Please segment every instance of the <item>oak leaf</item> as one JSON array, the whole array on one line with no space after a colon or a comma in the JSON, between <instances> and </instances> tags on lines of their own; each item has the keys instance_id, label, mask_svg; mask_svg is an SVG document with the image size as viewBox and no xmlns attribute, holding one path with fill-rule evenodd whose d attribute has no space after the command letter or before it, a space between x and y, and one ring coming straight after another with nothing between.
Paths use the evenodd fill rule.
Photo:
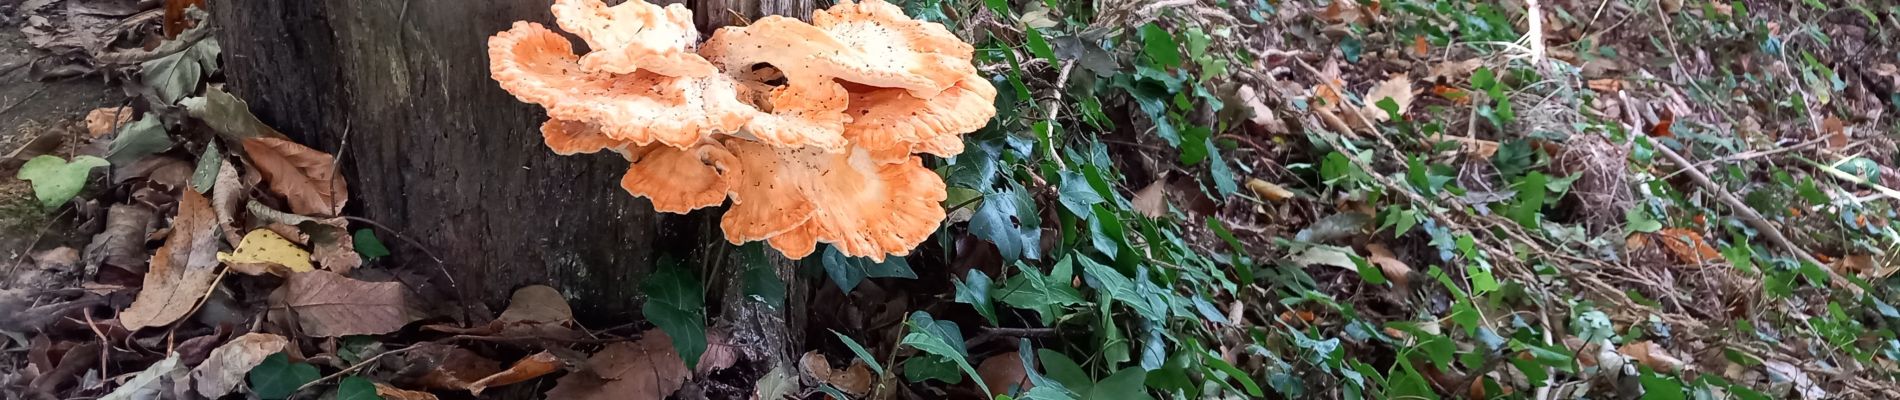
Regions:
<instances>
[{"instance_id":1,"label":"oak leaf","mask_svg":"<svg viewBox=\"0 0 1900 400\"><path fill-rule=\"evenodd\" d=\"M118 315L122 324L130 330L169 324L186 315L211 288L218 263L216 255L219 240L214 213L205 197L193 191L183 190L178 205L178 211L165 244L160 247L152 257L149 269L145 275L143 288L130 306Z\"/></svg>"},{"instance_id":2,"label":"oak leaf","mask_svg":"<svg viewBox=\"0 0 1900 400\"><path fill-rule=\"evenodd\" d=\"M270 137L252 137L242 141L246 157L264 176L272 192L285 197L294 213L308 215L337 215L347 200L347 185L343 178L337 173L332 156L288 140Z\"/></svg>"}]
</instances>

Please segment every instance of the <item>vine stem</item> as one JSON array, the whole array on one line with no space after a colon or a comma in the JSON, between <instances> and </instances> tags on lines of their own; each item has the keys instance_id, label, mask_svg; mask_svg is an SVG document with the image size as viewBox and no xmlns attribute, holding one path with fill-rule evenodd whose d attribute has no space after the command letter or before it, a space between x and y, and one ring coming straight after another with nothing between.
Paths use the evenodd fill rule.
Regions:
<instances>
[{"instance_id":1,"label":"vine stem","mask_svg":"<svg viewBox=\"0 0 1900 400\"><path fill-rule=\"evenodd\" d=\"M1063 61L1055 84L1053 97L1047 104L1048 111L1046 115L1048 139L1046 145L1049 156L1061 170L1067 170L1068 168L1056 148L1055 130L1058 125L1055 119L1061 106L1060 102L1062 98L1068 77L1074 66L1075 60L1071 59Z\"/></svg>"}]
</instances>

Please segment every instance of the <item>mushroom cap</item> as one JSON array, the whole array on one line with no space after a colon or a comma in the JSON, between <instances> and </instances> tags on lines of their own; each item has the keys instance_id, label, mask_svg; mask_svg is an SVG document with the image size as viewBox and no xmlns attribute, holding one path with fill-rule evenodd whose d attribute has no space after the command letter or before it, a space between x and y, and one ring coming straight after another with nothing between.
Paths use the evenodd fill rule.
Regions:
<instances>
[{"instance_id":1,"label":"mushroom cap","mask_svg":"<svg viewBox=\"0 0 1900 400\"><path fill-rule=\"evenodd\" d=\"M609 138L595 124L551 118L540 127L545 144L558 155L568 155L593 153L609 149L623 149L639 146L630 142Z\"/></svg>"},{"instance_id":2,"label":"mushroom cap","mask_svg":"<svg viewBox=\"0 0 1900 400\"><path fill-rule=\"evenodd\" d=\"M994 102L997 89L979 75L971 74L934 97L920 98L902 89L868 88L852 91L850 105L846 112L852 119L845 127L844 137L856 145L871 150L878 159L900 159L914 153L927 153L943 157L952 157L962 152L961 134L981 129L996 113Z\"/></svg>"},{"instance_id":3,"label":"mushroom cap","mask_svg":"<svg viewBox=\"0 0 1900 400\"><path fill-rule=\"evenodd\" d=\"M681 77L704 77L718 72L712 65L690 49L699 36L690 11L677 3L663 7L642 1L630 1L611 7L598 0L556 0L551 9L562 29L575 34L586 42L591 51L580 59L582 67L589 72L633 73L637 70L647 70L663 75Z\"/></svg>"},{"instance_id":4,"label":"mushroom cap","mask_svg":"<svg viewBox=\"0 0 1900 400\"><path fill-rule=\"evenodd\" d=\"M879 162L863 149L854 147L850 151L830 153L810 148L784 148L733 139L726 144L744 166L765 165L776 166L768 171L748 170L735 191L735 205L722 222L728 240L736 244L756 239L763 233L784 229L766 237L769 244L792 259L809 255L819 242L833 244L842 254L881 261L888 255L905 255L935 231L945 216L941 203L947 196L945 184L915 156L901 162ZM747 193L762 184L775 189L781 197L766 198L770 205L795 211L811 210L802 222L786 213L771 215L753 210L735 214L748 204ZM746 230L742 228L766 225L773 229ZM788 191L776 186L788 184L796 189Z\"/></svg>"},{"instance_id":5,"label":"mushroom cap","mask_svg":"<svg viewBox=\"0 0 1900 400\"><path fill-rule=\"evenodd\" d=\"M814 12L811 23L848 47L860 50L865 56L863 64L851 63L856 60L838 59L839 67L851 68L853 74L839 76L854 82L875 86L907 89L921 97L929 97L976 72L972 63L974 48L953 34L941 24L916 20L904 14L900 7L881 0L866 0L855 4L848 0L843 0L832 7Z\"/></svg>"},{"instance_id":6,"label":"mushroom cap","mask_svg":"<svg viewBox=\"0 0 1900 400\"><path fill-rule=\"evenodd\" d=\"M643 70L628 74L584 72L567 39L536 23L518 22L510 29L490 38L489 51L492 77L506 90L522 101L542 105L552 118L594 124L610 138L643 145L657 141L680 148L689 148L712 133L737 131L758 111L740 100L738 83L721 73L698 78L674 77Z\"/></svg>"},{"instance_id":7,"label":"mushroom cap","mask_svg":"<svg viewBox=\"0 0 1900 400\"><path fill-rule=\"evenodd\" d=\"M687 149L682 149L660 145L651 145L629 151L627 155L632 162L620 185L635 197L648 197L656 211L683 214L699 208L714 206L724 203L733 184L743 173L743 168L737 158L717 142L707 141Z\"/></svg>"},{"instance_id":8,"label":"mushroom cap","mask_svg":"<svg viewBox=\"0 0 1900 400\"><path fill-rule=\"evenodd\" d=\"M841 84L830 80L804 80L773 88L766 100L770 111L757 113L746 125L746 131L761 142L779 147L814 147L832 151L842 151L848 143L843 135L847 118L845 113L851 97Z\"/></svg>"},{"instance_id":9,"label":"mushroom cap","mask_svg":"<svg viewBox=\"0 0 1900 400\"><path fill-rule=\"evenodd\" d=\"M787 157L801 152L820 153L818 149L787 148L775 149L769 145L733 138L725 141L729 150L738 158L740 167L745 173L739 176L731 191L732 206L727 210L721 222L721 229L729 242L736 244L776 237L801 225L812 216L817 207L802 191L803 182L820 166L803 164L804 156Z\"/></svg>"}]
</instances>

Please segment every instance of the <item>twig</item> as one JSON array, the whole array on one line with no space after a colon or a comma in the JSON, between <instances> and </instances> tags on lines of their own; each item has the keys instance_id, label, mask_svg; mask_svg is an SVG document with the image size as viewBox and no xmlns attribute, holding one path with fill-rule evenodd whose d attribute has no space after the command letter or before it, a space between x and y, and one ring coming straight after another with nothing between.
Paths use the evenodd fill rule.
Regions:
<instances>
[{"instance_id":1,"label":"twig","mask_svg":"<svg viewBox=\"0 0 1900 400\"><path fill-rule=\"evenodd\" d=\"M360 217L350 216L341 217L349 221L363 223L387 232L411 246L415 247L429 257L438 264L445 264L445 262L430 251L427 247L396 230L381 224L375 221Z\"/></svg>"},{"instance_id":2,"label":"twig","mask_svg":"<svg viewBox=\"0 0 1900 400\"><path fill-rule=\"evenodd\" d=\"M1829 275L1832 284L1845 288L1857 296L1863 293L1862 289L1852 283L1799 247L1780 232L1778 228L1770 223L1751 208L1718 185L1677 152L1665 145L1658 145L1653 147L1687 173L1696 183L1734 211L1738 217L1755 229L1765 235L1769 241L1793 254L1801 261L1818 267Z\"/></svg>"},{"instance_id":3,"label":"twig","mask_svg":"<svg viewBox=\"0 0 1900 400\"><path fill-rule=\"evenodd\" d=\"M19 100L0 109L0 115L3 115L22 104L43 93L48 85L42 85Z\"/></svg>"},{"instance_id":4,"label":"twig","mask_svg":"<svg viewBox=\"0 0 1900 400\"><path fill-rule=\"evenodd\" d=\"M1074 59L1064 60L1057 79L1054 83L1054 93L1052 99L1047 104L1048 109L1046 118L1047 124L1046 133L1048 137L1046 144L1050 159L1054 160L1059 170L1068 169L1055 145L1056 140L1055 133L1058 125L1055 119L1059 111L1067 79L1075 63Z\"/></svg>"},{"instance_id":5,"label":"twig","mask_svg":"<svg viewBox=\"0 0 1900 400\"><path fill-rule=\"evenodd\" d=\"M433 343L431 342L419 342L403 348L383 352L343 369L339 371L304 384L296 388L291 393L297 393L323 382L331 380L350 373L360 369L379 360L385 356L401 353L413 350L424 344Z\"/></svg>"}]
</instances>

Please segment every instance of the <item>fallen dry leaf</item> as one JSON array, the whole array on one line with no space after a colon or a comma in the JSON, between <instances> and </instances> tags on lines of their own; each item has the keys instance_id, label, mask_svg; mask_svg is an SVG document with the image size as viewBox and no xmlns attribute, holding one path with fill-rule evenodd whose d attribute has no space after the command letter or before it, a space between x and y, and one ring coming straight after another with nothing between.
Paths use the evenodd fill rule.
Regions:
<instances>
[{"instance_id":1,"label":"fallen dry leaf","mask_svg":"<svg viewBox=\"0 0 1900 400\"><path fill-rule=\"evenodd\" d=\"M1844 123L1838 118L1833 116L1829 116L1823 120L1821 134L1825 137L1828 148L1836 150L1840 150L1844 148L1848 145L1848 136L1845 131Z\"/></svg>"},{"instance_id":2,"label":"fallen dry leaf","mask_svg":"<svg viewBox=\"0 0 1900 400\"><path fill-rule=\"evenodd\" d=\"M354 239L347 229L347 222L339 217L311 221L299 224L301 231L307 234L313 257L322 268L341 274L346 274L362 264L363 260L354 247Z\"/></svg>"},{"instance_id":3,"label":"fallen dry leaf","mask_svg":"<svg viewBox=\"0 0 1900 400\"><path fill-rule=\"evenodd\" d=\"M237 232L243 231L236 226L236 218L237 212L246 198L245 189L234 166L227 160L221 162L213 187L211 201L217 220L223 231L228 244L234 247L238 245L241 240Z\"/></svg>"},{"instance_id":4,"label":"fallen dry leaf","mask_svg":"<svg viewBox=\"0 0 1900 400\"><path fill-rule=\"evenodd\" d=\"M168 189L182 187L189 179L193 171L193 166L190 162L176 157L154 156L140 159L122 168L115 168L113 182L121 183L136 179L144 179Z\"/></svg>"},{"instance_id":5,"label":"fallen dry leaf","mask_svg":"<svg viewBox=\"0 0 1900 400\"><path fill-rule=\"evenodd\" d=\"M1412 268L1398 258L1382 243L1367 243L1366 247L1368 254L1366 260L1379 266L1384 276L1398 287L1403 288L1408 287Z\"/></svg>"},{"instance_id":6,"label":"fallen dry leaf","mask_svg":"<svg viewBox=\"0 0 1900 400\"><path fill-rule=\"evenodd\" d=\"M271 191L285 197L293 213L308 215L338 215L347 200L347 185L341 176L336 174L332 156L288 140L269 137L252 137L242 142L246 157L264 176Z\"/></svg>"},{"instance_id":7,"label":"fallen dry leaf","mask_svg":"<svg viewBox=\"0 0 1900 400\"><path fill-rule=\"evenodd\" d=\"M291 274L283 286L271 294L271 309L273 314L286 313L293 317L307 335L322 337L335 337L347 335L389 333L423 317L422 313L408 303L405 286L397 282L368 282L355 280L329 271L315 270Z\"/></svg>"},{"instance_id":8,"label":"fallen dry leaf","mask_svg":"<svg viewBox=\"0 0 1900 400\"><path fill-rule=\"evenodd\" d=\"M563 368L563 364L558 357L546 351L542 351L516 361L507 369L490 375L467 385L466 389L478 397L487 388L507 385L525 381L549 374Z\"/></svg>"},{"instance_id":9,"label":"fallen dry leaf","mask_svg":"<svg viewBox=\"0 0 1900 400\"><path fill-rule=\"evenodd\" d=\"M130 330L169 324L185 316L210 289L215 277L214 272L218 264L216 257L217 250L216 221L207 199L194 191L181 190L182 197L167 240L153 255L141 290L131 305L119 314L120 322Z\"/></svg>"},{"instance_id":10,"label":"fallen dry leaf","mask_svg":"<svg viewBox=\"0 0 1900 400\"><path fill-rule=\"evenodd\" d=\"M134 115L132 108L128 106L110 107L95 109L89 112L85 118L85 126L90 137L96 139L115 131L121 126L129 123Z\"/></svg>"},{"instance_id":11,"label":"fallen dry leaf","mask_svg":"<svg viewBox=\"0 0 1900 400\"><path fill-rule=\"evenodd\" d=\"M1396 105L1396 114L1402 117L1409 109L1414 97L1411 81L1405 72L1395 75L1375 86L1364 97L1365 104L1361 111L1362 115L1370 116L1373 120L1382 122L1392 119L1390 114L1377 104L1386 99L1391 99Z\"/></svg>"},{"instance_id":12,"label":"fallen dry leaf","mask_svg":"<svg viewBox=\"0 0 1900 400\"><path fill-rule=\"evenodd\" d=\"M801 359L801 366L807 374L820 383L827 384L853 396L861 396L866 394L870 391L873 380L873 376L866 365L862 360L854 359L850 365L842 369L837 369L830 366L828 358L815 350L806 353Z\"/></svg>"},{"instance_id":13,"label":"fallen dry leaf","mask_svg":"<svg viewBox=\"0 0 1900 400\"><path fill-rule=\"evenodd\" d=\"M406 358L414 365L426 367L426 372L417 382L424 388L447 390L470 390L474 382L502 372L499 362L482 356L467 349L450 345L432 343L418 347Z\"/></svg>"},{"instance_id":14,"label":"fallen dry leaf","mask_svg":"<svg viewBox=\"0 0 1900 400\"><path fill-rule=\"evenodd\" d=\"M686 367L664 332L656 328L646 331L638 341L611 343L589 359L585 370L573 372L559 379L555 387L546 393L546 397L552 399L597 400L658 400L666 398L681 387L691 373Z\"/></svg>"},{"instance_id":15,"label":"fallen dry leaf","mask_svg":"<svg viewBox=\"0 0 1900 400\"><path fill-rule=\"evenodd\" d=\"M992 356L984 360L976 369L978 375L983 378L988 390L992 397L1024 393L1034 386L1029 380L1019 353L1013 351Z\"/></svg>"},{"instance_id":16,"label":"fallen dry leaf","mask_svg":"<svg viewBox=\"0 0 1900 400\"><path fill-rule=\"evenodd\" d=\"M1869 276L1878 276L1878 274L1868 274L1879 270L1878 265L1871 254L1851 254L1839 258L1838 262L1835 265L1838 272L1844 275L1850 275L1866 277Z\"/></svg>"},{"instance_id":17,"label":"fallen dry leaf","mask_svg":"<svg viewBox=\"0 0 1900 400\"><path fill-rule=\"evenodd\" d=\"M1440 135L1435 139L1442 142L1446 141L1459 143L1462 151L1467 155L1479 160L1489 160L1494 157L1499 148L1499 144L1494 141L1484 140L1461 136Z\"/></svg>"},{"instance_id":18,"label":"fallen dry leaf","mask_svg":"<svg viewBox=\"0 0 1900 400\"><path fill-rule=\"evenodd\" d=\"M1235 96L1240 100L1244 108L1248 113L1248 121L1272 134L1288 134L1288 129L1271 107L1265 104L1265 96L1257 91L1253 86L1248 85L1238 88Z\"/></svg>"},{"instance_id":19,"label":"fallen dry leaf","mask_svg":"<svg viewBox=\"0 0 1900 400\"><path fill-rule=\"evenodd\" d=\"M84 249L84 262L91 269L96 270L100 266L109 266L133 273L146 273L148 259L145 248L146 240L151 234L158 217L151 208L138 204L113 204L107 211L104 231L93 236L91 241Z\"/></svg>"},{"instance_id":20,"label":"fallen dry leaf","mask_svg":"<svg viewBox=\"0 0 1900 400\"><path fill-rule=\"evenodd\" d=\"M1142 214L1151 218L1159 218L1166 215L1168 208L1165 186L1165 179L1156 179L1155 181L1136 193L1132 201L1133 208Z\"/></svg>"},{"instance_id":21,"label":"fallen dry leaf","mask_svg":"<svg viewBox=\"0 0 1900 400\"><path fill-rule=\"evenodd\" d=\"M1684 361L1670 355L1666 350L1652 342L1646 340L1627 344L1618 349L1624 356L1657 371L1673 372L1678 371L1684 366Z\"/></svg>"},{"instance_id":22,"label":"fallen dry leaf","mask_svg":"<svg viewBox=\"0 0 1900 400\"><path fill-rule=\"evenodd\" d=\"M572 321L574 317L571 308L563 295L556 289L543 285L529 285L516 290L511 297L509 307L496 319L501 322L510 323L558 324L564 324Z\"/></svg>"},{"instance_id":23,"label":"fallen dry leaf","mask_svg":"<svg viewBox=\"0 0 1900 400\"><path fill-rule=\"evenodd\" d=\"M401 389L379 382L375 384L377 395L386 400L438 400L439 398L431 393Z\"/></svg>"},{"instance_id":24,"label":"fallen dry leaf","mask_svg":"<svg viewBox=\"0 0 1900 400\"><path fill-rule=\"evenodd\" d=\"M1623 86L1623 80L1610 78L1588 80L1585 85L1591 89L1600 93L1611 94L1616 93L1621 91Z\"/></svg>"},{"instance_id":25,"label":"fallen dry leaf","mask_svg":"<svg viewBox=\"0 0 1900 400\"><path fill-rule=\"evenodd\" d=\"M1690 229L1682 228L1668 228L1656 232L1656 238L1670 254L1682 263L1700 266L1711 261L1723 260L1720 252L1704 241L1700 233Z\"/></svg>"},{"instance_id":26,"label":"fallen dry leaf","mask_svg":"<svg viewBox=\"0 0 1900 400\"><path fill-rule=\"evenodd\" d=\"M234 339L212 350L209 356L190 373L198 393L209 398L219 398L231 392L239 383L244 381L246 374L269 356L283 351L288 344L288 340L282 336L266 333L249 333Z\"/></svg>"},{"instance_id":27,"label":"fallen dry leaf","mask_svg":"<svg viewBox=\"0 0 1900 400\"><path fill-rule=\"evenodd\" d=\"M1291 191L1277 184L1256 178L1250 178L1247 183L1247 187L1256 195L1265 200L1272 201L1281 201L1293 197L1295 194Z\"/></svg>"},{"instance_id":28,"label":"fallen dry leaf","mask_svg":"<svg viewBox=\"0 0 1900 400\"><path fill-rule=\"evenodd\" d=\"M291 272L304 272L315 270L310 260L310 253L292 243L281 235L266 229L255 229L246 234L232 253L218 253L219 261L229 264L272 264L285 267Z\"/></svg>"},{"instance_id":29,"label":"fallen dry leaf","mask_svg":"<svg viewBox=\"0 0 1900 400\"><path fill-rule=\"evenodd\" d=\"M1464 79L1482 65L1482 60L1475 58L1459 61L1441 63L1431 66L1424 81L1433 82L1446 83L1459 81Z\"/></svg>"}]
</instances>

